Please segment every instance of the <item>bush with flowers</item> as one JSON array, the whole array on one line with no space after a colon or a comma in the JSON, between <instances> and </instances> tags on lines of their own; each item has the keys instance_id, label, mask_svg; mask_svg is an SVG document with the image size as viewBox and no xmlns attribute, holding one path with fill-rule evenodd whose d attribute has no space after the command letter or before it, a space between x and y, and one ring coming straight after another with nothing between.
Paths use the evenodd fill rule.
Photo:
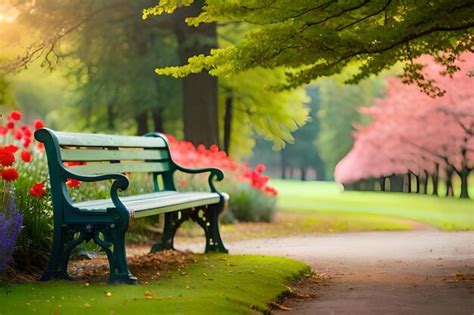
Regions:
<instances>
[{"instance_id":1,"label":"bush with flowers","mask_svg":"<svg viewBox=\"0 0 474 315\"><path fill-rule=\"evenodd\" d=\"M0 211L0 234L2 258L0 265L6 266L10 261L13 253L15 269L27 269L42 268L47 259L49 252L52 227L52 211L47 192L47 171L43 145L34 141L33 130L43 127L42 121L38 120L31 126L21 123L22 113L13 110L7 117L2 117L0 128L0 179L2 183L2 207Z\"/></svg>"},{"instance_id":2,"label":"bush with flowers","mask_svg":"<svg viewBox=\"0 0 474 315\"><path fill-rule=\"evenodd\" d=\"M225 174L225 181L215 184L219 189L227 192L231 196L229 206L226 213L222 216L224 223L230 223L236 220L243 221L257 221L270 222L274 215L276 204L276 197L277 193L276 189L268 185L269 176L264 176L265 166L259 163L254 170L246 163L239 163L235 161L224 152L219 150L218 146L212 144L208 150L203 144L196 147L190 142L176 140L173 136L167 136L169 142L172 158L178 163L186 167L208 167L210 166L220 168ZM186 175L178 172L175 179L179 190L204 190L208 189L206 174Z\"/></svg>"}]
</instances>

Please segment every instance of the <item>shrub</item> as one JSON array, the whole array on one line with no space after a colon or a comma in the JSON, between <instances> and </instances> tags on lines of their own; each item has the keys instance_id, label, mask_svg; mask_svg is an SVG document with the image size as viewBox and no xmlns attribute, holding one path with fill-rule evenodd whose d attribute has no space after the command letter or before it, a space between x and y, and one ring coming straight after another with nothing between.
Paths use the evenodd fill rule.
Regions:
<instances>
[{"instance_id":1,"label":"shrub","mask_svg":"<svg viewBox=\"0 0 474 315\"><path fill-rule=\"evenodd\" d=\"M225 223L234 218L240 221L269 222L273 221L276 203L276 198L266 195L259 190L254 189L247 183L239 183L234 187L227 190L232 197L230 202L227 216L225 216Z\"/></svg>"}]
</instances>

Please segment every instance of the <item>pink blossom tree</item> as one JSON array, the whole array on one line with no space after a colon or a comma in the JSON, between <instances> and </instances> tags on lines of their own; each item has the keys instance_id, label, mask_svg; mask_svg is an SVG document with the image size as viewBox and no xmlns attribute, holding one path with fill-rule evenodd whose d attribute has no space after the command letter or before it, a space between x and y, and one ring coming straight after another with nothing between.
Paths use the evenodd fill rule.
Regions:
<instances>
[{"instance_id":1,"label":"pink blossom tree","mask_svg":"<svg viewBox=\"0 0 474 315\"><path fill-rule=\"evenodd\" d=\"M438 175L442 173L449 189L452 193L451 177L454 172L461 178L461 197L468 197L468 177L474 166L474 54L470 53L462 56L456 65L461 71L448 75L442 72L442 67L428 58L422 58L421 62L427 64L424 71L446 91L444 96L433 98L420 91L413 85L405 85L399 78L390 78L387 83L387 91L385 97L375 102L373 107L360 109L371 118L371 123L358 129L354 135L355 141L352 149L337 165L335 175L337 181L346 184L369 178L377 178L405 174L412 174L418 179L421 175L425 180L425 188L430 175L433 180L434 194L438 193Z\"/></svg>"}]
</instances>

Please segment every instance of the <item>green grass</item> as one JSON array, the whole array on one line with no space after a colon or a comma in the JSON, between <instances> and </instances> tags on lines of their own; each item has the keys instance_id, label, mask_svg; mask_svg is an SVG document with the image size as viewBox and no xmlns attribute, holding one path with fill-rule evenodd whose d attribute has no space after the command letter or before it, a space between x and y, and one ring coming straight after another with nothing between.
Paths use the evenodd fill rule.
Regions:
<instances>
[{"instance_id":1,"label":"green grass","mask_svg":"<svg viewBox=\"0 0 474 315\"><path fill-rule=\"evenodd\" d=\"M362 192L344 191L340 185L332 182L309 182L272 180L271 184L279 190L278 203L278 209L287 212L333 216L340 219L346 217L349 222L351 217L358 218L364 222L372 221L374 230L387 228L393 218L413 220L428 224L440 229L449 231L460 230L474 230L474 201L455 198L443 198L434 196L398 193L374 192Z\"/></svg>"},{"instance_id":2,"label":"green grass","mask_svg":"<svg viewBox=\"0 0 474 315\"><path fill-rule=\"evenodd\" d=\"M309 267L303 263L291 259L265 256L235 256L215 254L216 255L195 255L195 262L186 266L183 272L174 271L162 276L159 280L137 286L123 285L86 284L78 281L68 282L61 281L33 284L12 285L0 287L0 314L147 314L167 314L171 313L190 314L249 314L269 311L268 303L289 290L286 286L291 280L309 273Z\"/></svg>"}]
</instances>

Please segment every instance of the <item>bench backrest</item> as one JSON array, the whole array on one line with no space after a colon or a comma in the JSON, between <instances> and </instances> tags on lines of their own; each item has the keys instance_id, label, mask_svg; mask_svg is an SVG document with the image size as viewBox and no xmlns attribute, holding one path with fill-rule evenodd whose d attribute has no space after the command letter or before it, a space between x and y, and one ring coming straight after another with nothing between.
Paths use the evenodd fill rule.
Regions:
<instances>
[{"instance_id":1,"label":"bench backrest","mask_svg":"<svg viewBox=\"0 0 474 315\"><path fill-rule=\"evenodd\" d=\"M87 164L70 167L73 172L79 174L90 175L137 172L160 173L170 170L168 146L164 138L158 137L147 137L117 136L97 134L81 134L56 132L60 148L60 154L62 162L87 162Z\"/></svg>"},{"instance_id":2,"label":"bench backrest","mask_svg":"<svg viewBox=\"0 0 474 315\"><path fill-rule=\"evenodd\" d=\"M63 190L65 178L54 178L61 177L61 172L57 172L58 164L62 164L72 172L79 175L97 175L119 173L153 173L157 175L165 175L165 189L173 189L172 174L173 163L170 157L170 153L166 139L162 134L154 133L148 137L77 133L57 132L46 128L35 131L35 138L44 143L48 159L52 189L59 191ZM154 176L155 190L159 190L156 176Z\"/></svg>"}]
</instances>

